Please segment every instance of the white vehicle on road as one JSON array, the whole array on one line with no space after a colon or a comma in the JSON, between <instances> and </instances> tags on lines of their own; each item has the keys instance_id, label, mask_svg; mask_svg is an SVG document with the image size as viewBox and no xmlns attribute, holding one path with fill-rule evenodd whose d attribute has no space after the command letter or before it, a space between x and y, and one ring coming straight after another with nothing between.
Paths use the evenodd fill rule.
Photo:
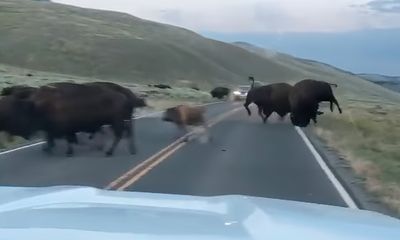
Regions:
<instances>
[{"instance_id":1,"label":"white vehicle on road","mask_svg":"<svg viewBox=\"0 0 400 240\"><path fill-rule=\"evenodd\" d=\"M247 96L248 91L251 89L251 86L247 85L240 85L242 86L238 86L232 93L232 100L236 101L240 100L244 100Z\"/></svg>"}]
</instances>

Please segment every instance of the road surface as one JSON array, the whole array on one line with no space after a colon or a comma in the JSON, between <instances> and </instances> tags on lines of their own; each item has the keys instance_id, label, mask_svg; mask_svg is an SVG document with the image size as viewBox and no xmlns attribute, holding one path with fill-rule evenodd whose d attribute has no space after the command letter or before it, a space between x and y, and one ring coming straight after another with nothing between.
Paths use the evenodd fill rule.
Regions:
<instances>
[{"instance_id":1,"label":"road surface","mask_svg":"<svg viewBox=\"0 0 400 240\"><path fill-rule=\"evenodd\" d=\"M305 142L291 124L286 121L281 122L273 117L268 124L262 124L253 108L253 116L249 118L240 104L220 103L207 106L207 119L218 119L211 128L212 142L204 142L194 139L187 143L179 143L175 149L162 156L157 156L157 163L143 170L140 166L145 163L153 156L175 141L178 133L176 128L172 124L164 122L157 116L144 117L136 120L136 134L138 155L129 155L127 148L122 141L113 157L107 158L103 153L93 149L93 142L89 142L83 146L76 147L75 157L65 157L65 144L58 143L57 150L50 156L42 152L40 145L0 154L0 185L15 186L33 186L78 185L105 188L111 183L133 169L139 168L139 173L134 176L135 180L125 185L121 190L198 195L203 196L237 194L284 199L341 206L347 206L341 195L321 167ZM126 183L132 176L127 176Z\"/></svg>"}]
</instances>

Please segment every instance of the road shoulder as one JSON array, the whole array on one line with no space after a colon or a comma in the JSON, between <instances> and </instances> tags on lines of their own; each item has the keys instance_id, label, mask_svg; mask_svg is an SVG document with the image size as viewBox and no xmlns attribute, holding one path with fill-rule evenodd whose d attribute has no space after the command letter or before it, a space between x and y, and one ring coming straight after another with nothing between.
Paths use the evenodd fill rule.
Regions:
<instances>
[{"instance_id":1,"label":"road shoulder","mask_svg":"<svg viewBox=\"0 0 400 240\"><path fill-rule=\"evenodd\" d=\"M314 134L310 128L302 129L314 147L324 160L333 173L343 186L350 195L360 209L370 210L394 217L400 218L400 216L379 201L379 199L368 192L366 190L363 185L363 181L361 177L356 176L352 169L347 163L344 157L342 156L325 142L325 141Z\"/></svg>"}]
</instances>

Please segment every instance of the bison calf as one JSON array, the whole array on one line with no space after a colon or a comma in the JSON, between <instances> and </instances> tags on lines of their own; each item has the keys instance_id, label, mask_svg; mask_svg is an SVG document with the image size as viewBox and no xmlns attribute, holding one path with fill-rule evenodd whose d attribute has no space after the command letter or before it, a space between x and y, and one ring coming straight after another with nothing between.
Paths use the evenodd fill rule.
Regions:
<instances>
[{"instance_id":1,"label":"bison calf","mask_svg":"<svg viewBox=\"0 0 400 240\"><path fill-rule=\"evenodd\" d=\"M162 119L163 121L172 122L176 124L178 128L182 130L186 133L188 132L187 126L198 126L202 125L210 141L209 129L208 131L208 126L204 118L205 111L204 107L196 106L178 105L178 106L170 108L165 111ZM185 140L186 141L190 140L187 137Z\"/></svg>"}]
</instances>

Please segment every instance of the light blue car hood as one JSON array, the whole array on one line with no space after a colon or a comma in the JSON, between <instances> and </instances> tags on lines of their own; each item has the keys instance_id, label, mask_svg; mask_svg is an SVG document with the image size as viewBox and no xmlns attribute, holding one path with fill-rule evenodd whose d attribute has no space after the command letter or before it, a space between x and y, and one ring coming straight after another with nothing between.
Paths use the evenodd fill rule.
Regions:
<instances>
[{"instance_id":1,"label":"light blue car hood","mask_svg":"<svg viewBox=\"0 0 400 240\"><path fill-rule=\"evenodd\" d=\"M0 239L14 240L39 239L64 240L143 239L155 240L162 239L186 240L197 239L229 239L290 240L294 239L305 240L339 240L400 239L400 221L378 213L314 204L234 195L211 197L202 197L162 194L108 191L85 187L16 188L12 187L0 187Z\"/></svg>"}]
</instances>

